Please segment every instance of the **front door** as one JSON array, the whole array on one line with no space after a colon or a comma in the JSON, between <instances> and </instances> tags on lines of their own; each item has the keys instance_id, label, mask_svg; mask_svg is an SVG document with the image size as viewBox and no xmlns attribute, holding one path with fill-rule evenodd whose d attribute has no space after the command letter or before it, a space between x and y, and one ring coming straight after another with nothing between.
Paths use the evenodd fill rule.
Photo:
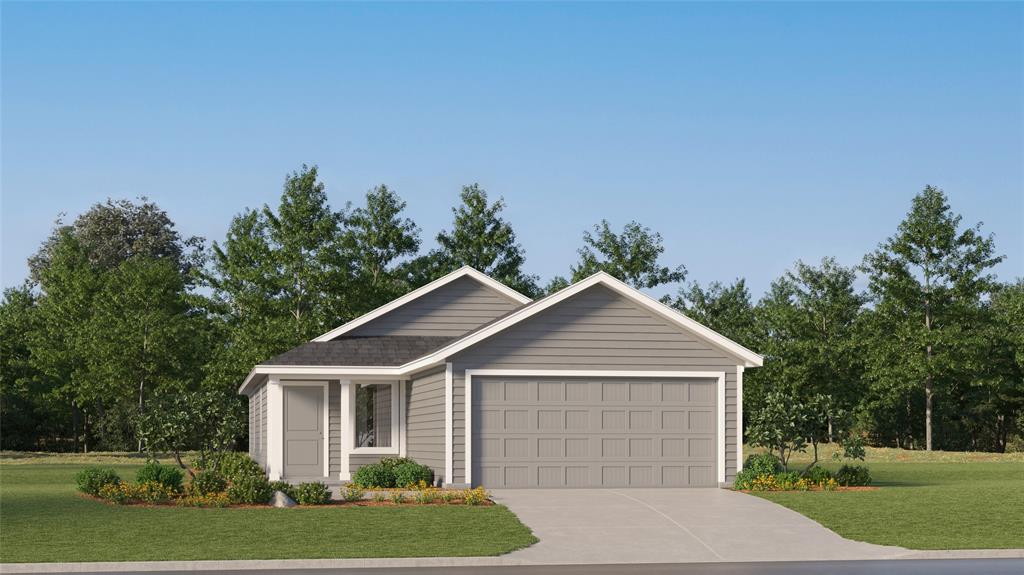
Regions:
<instances>
[{"instance_id":1,"label":"front door","mask_svg":"<svg viewBox=\"0 0 1024 575\"><path fill-rule=\"evenodd\" d=\"M284 476L289 479L323 477L325 473L323 454L324 440L324 388L319 386L286 385L284 389Z\"/></svg>"}]
</instances>

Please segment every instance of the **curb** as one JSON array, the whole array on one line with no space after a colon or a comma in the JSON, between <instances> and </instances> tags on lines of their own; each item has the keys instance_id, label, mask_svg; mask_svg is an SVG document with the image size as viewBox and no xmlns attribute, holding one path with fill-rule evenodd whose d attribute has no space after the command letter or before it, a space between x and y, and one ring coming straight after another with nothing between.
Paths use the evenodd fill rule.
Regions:
<instances>
[{"instance_id":1,"label":"curb","mask_svg":"<svg viewBox=\"0 0 1024 575\"><path fill-rule=\"evenodd\" d=\"M142 571L155 572L178 571L217 571L250 570L273 571L304 569L346 569L513 566L520 565L578 565L587 563L571 562L533 562L513 559L508 557L439 557L435 558L377 558L341 559L242 560L154 561L118 562L44 563L0 563L0 574L54 573L112 573ZM865 560L1010 559L1024 559L1024 549L992 549L988 550L927 550L896 554L890 557L879 557ZM763 560L751 561L725 561L714 561L714 563L771 562ZM780 559L777 561L792 561L792 559Z\"/></svg>"}]
</instances>

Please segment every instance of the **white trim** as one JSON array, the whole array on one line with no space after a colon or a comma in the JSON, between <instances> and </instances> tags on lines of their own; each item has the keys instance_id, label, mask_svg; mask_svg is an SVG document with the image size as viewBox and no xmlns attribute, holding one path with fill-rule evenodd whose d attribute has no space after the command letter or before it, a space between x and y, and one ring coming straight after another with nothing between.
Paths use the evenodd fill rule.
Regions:
<instances>
[{"instance_id":1,"label":"white trim","mask_svg":"<svg viewBox=\"0 0 1024 575\"><path fill-rule=\"evenodd\" d=\"M466 474L465 483L472 485L472 377L477 376L536 377L597 377L620 378L638 377L661 378L712 378L717 380L717 428L718 448L716 457L718 482L724 484L726 451L725 446L725 399L726 373L715 371L651 371L629 370L554 370L532 369L466 369L464 378L466 405L466 412L464 432L466 440L465 448Z\"/></svg>"},{"instance_id":2,"label":"white trim","mask_svg":"<svg viewBox=\"0 0 1024 575\"><path fill-rule=\"evenodd\" d=\"M400 450L399 399L399 381L382 382L377 380L368 382L354 382L351 387L352 399L349 410L349 417L352 423L351 448L350 453L354 455L367 454L379 454L398 455ZM389 385L391 397L391 445L384 447L359 447L355 445L356 434L355 429L356 418L355 413L356 408L355 395L359 385Z\"/></svg>"},{"instance_id":3,"label":"white trim","mask_svg":"<svg viewBox=\"0 0 1024 575\"><path fill-rule=\"evenodd\" d=\"M323 465L324 469L323 474L325 478L330 476L329 468L330 448L329 400L329 389L330 381L323 382L323 400L322 404L323 416L323 430L322 434L323 448Z\"/></svg>"},{"instance_id":4,"label":"white trim","mask_svg":"<svg viewBox=\"0 0 1024 575\"><path fill-rule=\"evenodd\" d=\"M267 390L267 458L268 476L271 481L281 480L283 471L283 438L284 434L283 427L283 392L279 377L272 376L268 379Z\"/></svg>"},{"instance_id":5,"label":"white trim","mask_svg":"<svg viewBox=\"0 0 1024 575\"><path fill-rule=\"evenodd\" d=\"M424 295L458 279L467 276L500 293L520 304L528 303L532 300L528 297L468 266L463 267L406 294L376 309L346 323L312 340L316 342L322 342L329 341L343 334L369 322Z\"/></svg>"},{"instance_id":6,"label":"white trim","mask_svg":"<svg viewBox=\"0 0 1024 575\"><path fill-rule=\"evenodd\" d=\"M352 402L351 395L352 384L350 380L340 380L340 425L339 433L341 434L340 441L340 461L339 480L344 481L351 481L350 466L350 455L351 449L347 447L354 435L354 419L348 416Z\"/></svg>"},{"instance_id":7,"label":"white trim","mask_svg":"<svg viewBox=\"0 0 1024 575\"><path fill-rule=\"evenodd\" d=\"M636 290L605 272L599 272L564 289L510 314L501 320L450 344L428 355L401 366L406 372L426 367L490 337L497 333L563 301L590 287L601 284L696 335L711 344L744 361L744 365L751 367L762 366L763 357L719 334L671 308Z\"/></svg>"},{"instance_id":8,"label":"white trim","mask_svg":"<svg viewBox=\"0 0 1024 575\"><path fill-rule=\"evenodd\" d=\"M444 483L450 484L454 482L454 456L453 429L454 423L453 419L454 401L454 397L453 366L451 362L446 363L445 380L445 472Z\"/></svg>"},{"instance_id":9,"label":"white trim","mask_svg":"<svg viewBox=\"0 0 1024 575\"><path fill-rule=\"evenodd\" d=\"M718 481L721 486L725 483L726 475L726 392L726 376L724 371L719 375L718 395L717 400L718 406L717 411L718 431L717 435L718 439L717 459L718 465Z\"/></svg>"},{"instance_id":10,"label":"white trim","mask_svg":"<svg viewBox=\"0 0 1024 575\"><path fill-rule=\"evenodd\" d=\"M287 366L257 365L251 371L238 389L239 394L247 394L247 389L258 375L299 376L315 377L324 376L334 378L338 376L358 376L360 380L394 380L408 371L398 367L362 366Z\"/></svg>"},{"instance_id":11,"label":"white trim","mask_svg":"<svg viewBox=\"0 0 1024 575\"><path fill-rule=\"evenodd\" d=\"M405 379L398 382L398 394L399 398L398 405L398 440L399 457L407 457L406 436L407 431L406 396L406 391L408 383Z\"/></svg>"},{"instance_id":12,"label":"white trim","mask_svg":"<svg viewBox=\"0 0 1024 575\"><path fill-rule=\"evenodd\" d=\"M743 453L743 384L744 366L738 364L736 374L737 379L736 402L737 407L736 412L736 423L737 435L736 439L737 447L736 449L737 453L736 473L742 471L744 462Z\"/></svg>"}]
</instances>

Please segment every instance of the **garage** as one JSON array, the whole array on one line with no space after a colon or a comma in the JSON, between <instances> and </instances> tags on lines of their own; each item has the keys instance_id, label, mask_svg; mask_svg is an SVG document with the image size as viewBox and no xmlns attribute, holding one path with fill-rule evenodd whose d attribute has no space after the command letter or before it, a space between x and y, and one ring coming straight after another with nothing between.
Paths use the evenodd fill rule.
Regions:
<instances>
[{"instance_id":1,"label":"garage","mask_svg":"<svg viewBox=\"0 0 1024 575\"><path fill-rule=\"evenodd\" d=\"M719 419L719 380L713 378L632 376L628 377L550 377L489 375L472 377L472 415L473 477L488 488L631 487L705 487L718 485Z\"/></svg>"}]
</instances>

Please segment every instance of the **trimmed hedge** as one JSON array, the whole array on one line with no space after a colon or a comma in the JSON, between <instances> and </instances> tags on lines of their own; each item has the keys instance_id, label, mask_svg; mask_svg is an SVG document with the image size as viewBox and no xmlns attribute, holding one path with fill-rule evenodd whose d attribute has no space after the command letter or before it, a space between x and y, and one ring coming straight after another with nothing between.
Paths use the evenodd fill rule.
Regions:
<instances>
[{"instance_id":1,"label":"trimmed hedge","mask_svg":"<svg viewBox=\"0 0 1024 575\"><path fill-rule=\"evenodd\" d=\"M305 482L299 484L295 489L295 501L301 505L320 505L329 503L331 499L330 491L326 484L319 482Z\"/></svg>"},{"instance_id":2,"label":"trimmed hedge","mask_svg":"<svg viewBox=\"0 0 1024 575\"><path fill-rule=\"evenodd\" d=\"M433 472L429 467L417 463L409 458L384 458L377 463L365 465L359 468L352 477L352 483L364 488L384 488L407 487L417 485L422 481L427 484L433 483Z\"/></svg>"},{"instance_id":3,"label":"trimmed hedge","mask_svg":"<svg viewBox=\"0 0 1024 575\"><path fill-rule=\"evenodd\" d=\"M835 475L835 479L840 485L847 486L865 486L870 484L872 480L869 470L866 466L852 465L843 465Z\"/></svg>"}]
</instances>

